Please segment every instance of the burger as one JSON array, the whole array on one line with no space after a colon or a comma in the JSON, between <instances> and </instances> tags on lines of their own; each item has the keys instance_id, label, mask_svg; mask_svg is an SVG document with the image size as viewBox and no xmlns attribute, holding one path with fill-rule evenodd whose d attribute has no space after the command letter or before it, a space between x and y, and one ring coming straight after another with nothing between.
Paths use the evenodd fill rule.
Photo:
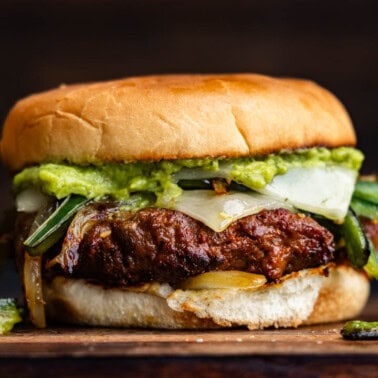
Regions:
<instances>
[{"instance_id":1,"label":"burger","mask_svg":"<svg viewBox=\"0 0 378 378\"><path fill-rule=\"evenodd\" d=\"M168 328L207 328L245 326L251 329L270 327L295 327L299 325L335 321L356 316L366 303L369 292L369 274L375 267L372 244L366 237L358 217L350 206L363 156L355 147L356 139L350 118L342 105L331 93L311 81L276 78L252 74L174 75L139 77L91 84L67 85L23 99L14 106L5 121L1 143L1 154L4 164L15 174L13 184L18 214L15 235L16 254L31 320L37 327L44 327L47 319L87 325Z\"/></svg>"}]
</instances>

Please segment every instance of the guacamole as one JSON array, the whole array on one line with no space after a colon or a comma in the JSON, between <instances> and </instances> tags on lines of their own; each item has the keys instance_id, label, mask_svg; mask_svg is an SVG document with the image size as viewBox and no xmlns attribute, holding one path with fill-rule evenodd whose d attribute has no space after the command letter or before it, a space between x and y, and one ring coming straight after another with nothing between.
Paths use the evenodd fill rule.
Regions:
<instances>
[{"instance_id":1,"label":"guacamole","mask_svg":"<svg viewBox=\"0 0 378 378\"><path fill-rule=\"evenodd\" d=\"M31 187L36 187L44 192L60 199L72 194L78 194L90 199L96 200L107 197L122 201L130 201L138 208L151 204L168 206L181 194L182 190L177 183L181 171L190 171L193 177L198 173L201 177L220 177L237 182L253 190L262 188L273 179L275 175L284 174L289 168L339 165L354 170L359 170L363 160L363 154L357 149L346 147L332 149L322 148L303 149L293 152L284 152L264 156L232 159L194 159L152 162L140 162L108 163L93 165L78 165L66 163L49 163L27 168L16 175L14 179L14 188L16 192Z\"/></svg>"}]
</instances>

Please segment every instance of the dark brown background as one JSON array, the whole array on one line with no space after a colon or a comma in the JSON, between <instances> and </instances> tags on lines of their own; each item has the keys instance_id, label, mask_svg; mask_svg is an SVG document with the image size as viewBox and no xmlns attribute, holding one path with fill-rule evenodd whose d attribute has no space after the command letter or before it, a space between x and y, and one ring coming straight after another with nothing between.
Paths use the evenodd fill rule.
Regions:
<instances>
[{"instance_id":1,"label":"dark brown background","mask_svg":"<svg viewBox=\"0 0 378 378\"><path fill-rule=\"evenodd\" d=\"M356 126L360 148L366 152L365 172L375 171L378 160L377 140L378 38L378 24L373 1L346 0L342 1L297 0L229 1L110 0L106 1L84 0L38 0L32 1L0 0L0 124L4 119L8 110L17 99L33 92L47 89L65 83L111 79L124 76L174 72L257 72L265 74L311 78L332 90L346 105ZM9 179L1 169L0 204L2 209L10 207Z\"/></svg>"},{"instance_id":2,"label":"dark brown background","mask_svg":"<svg viewBox=\"0 0 378 378\"><path fill-rule=\"evenodd\" d=\"M0 0L0 84L0 121L4 119L9 109L17 99L33 92L47 89L63 83L111 79L123 76L173 72L241 72L250 71L275 75L311 78L332 90L346 105L355 123L359 138L359 145L367 154L365 170L374 170L378 155L375 144L378 135L376 106L378 82L378 24L373 1L354 0L334 1L304 0L227 1L111 0L38 0L32 1Z\"/></svg>"}]
</instances>

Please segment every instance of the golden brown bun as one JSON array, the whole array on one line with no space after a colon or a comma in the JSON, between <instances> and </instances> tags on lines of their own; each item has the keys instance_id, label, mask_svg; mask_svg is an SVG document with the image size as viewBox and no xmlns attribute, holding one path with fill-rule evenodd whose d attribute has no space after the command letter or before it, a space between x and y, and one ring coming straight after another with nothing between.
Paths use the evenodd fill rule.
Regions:
<instances>
[{"instance_id":1,"label":"golden brown bun","mask_svg":"<svg viewBox=\"0 0 378 378\"><path fill-rule=\"evenodd\" d=\"M136 291L116 289L107 289L79 280L56 277L52 283L45 283L45 299L47 312L50 318L70 323L123 327L184 328L204 328L245 326L251 329L270 327L295 327L299 325L329 322L356 317L365 305L369 294L369 283L365 275L348 266L339 266L331 269L328 278L323 273L323 268L306 270L287 276L281 284L268 284L257 290L239 289L189 290L174 290L168 285L151 284Z\"/></svg>"},{"instance_id":2,"label":"golden brown bun","mask_svg":"<svg viewBox=\"0 0 378 378\"><path fill-rule=\"evenodd\" d=\"M329 147L355 144L355 134L349 117L341 103L328 91L309 81L290 79L278 79L252 74L223 75L179 75L142 77L92 84L65 86L43 93L30 96L18 102L10 112L5 122L1 144L1 152L4 163L13 171L19 170L27 165L49 161L65 160L77 163L104 161L125 161L215 157L234 157L269 153L281 150L322 145Z\"/></svg>"},{"instance_id":3,"label":"golden brown bun","mask_svg":"<svg viewBox=\"0 0 378 378\"><path fill-rule=\"evenodd\" d=\"M370 283L365 273L356 271L355 269L349 266L341 266L332 272L328 279L324 281L323 285L311 316L305 322L305 324L324 323L324 322L341 321L347 319L351 319L355 317L360 313L367 302L370 290Z\"/></svg>"}]
</instances>

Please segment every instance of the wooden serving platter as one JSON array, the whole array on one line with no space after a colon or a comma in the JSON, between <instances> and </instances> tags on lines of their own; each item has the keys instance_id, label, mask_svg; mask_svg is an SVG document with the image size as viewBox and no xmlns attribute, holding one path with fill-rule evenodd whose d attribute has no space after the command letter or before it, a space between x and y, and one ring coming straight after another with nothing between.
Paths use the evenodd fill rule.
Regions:
<instances>
[{"instance_id":1,"label":"wooden serving platter","mask_svg":"<svg viewBox=\"0 0 378 378\"><path fill-rule=\"evenodd\" d=\"M303 355L378 355L378 341L348 341L343 339L340 334L342 323L335 323L324 325L300 327L296 329L271 329L260 331L250 331L242 329L203 331L176 331L154 330L93 328L55 327L39 330L35 329L30 326L18 326L11 334L0 337L0 357L35 358L94 357L167 357L222 356ZM378 297L373 297L360 318L364 320L378 320Z\"/></svg>"}]
</instances>

